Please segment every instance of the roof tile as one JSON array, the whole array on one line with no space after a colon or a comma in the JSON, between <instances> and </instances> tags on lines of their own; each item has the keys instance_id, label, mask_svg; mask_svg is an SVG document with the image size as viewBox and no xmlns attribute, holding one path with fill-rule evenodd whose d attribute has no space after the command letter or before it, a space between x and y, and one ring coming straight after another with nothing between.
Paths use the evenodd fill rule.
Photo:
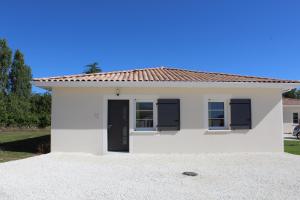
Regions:
<instances>
[{"instance_id":1,"label":"roof tile","mask_svg":"<svg viewBox=\"0 0 300 200\"><path fill-rule=\"evenodd\" d=\"M106 72L89 74L80 74L74 75L62 76L43 78L34 78L33 81L36 82L54 82L59 81L63 82L76 81L100 81L98 82L107 81L125 81L129 82L138 81L169 81L202 82L249 82L272 83L300 83L300 81L286 80L267 78L250 76L232 75L234 74L217 73L203 72L188 70L166 67L161 67L157 68L150 68L131 70L110 72Z\"/></svg>"}]
</instances>

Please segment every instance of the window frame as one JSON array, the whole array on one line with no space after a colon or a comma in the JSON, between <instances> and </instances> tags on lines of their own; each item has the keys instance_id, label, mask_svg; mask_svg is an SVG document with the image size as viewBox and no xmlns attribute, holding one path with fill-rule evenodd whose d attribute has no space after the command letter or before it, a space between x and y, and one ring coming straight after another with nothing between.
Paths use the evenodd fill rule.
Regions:
<instances>
[{"instance_id":1,"label":"window frame","mask_svg":"<svg viewBox=\"0 0 300 200\"><path fill-rule=\"evenodd\" d=\"M293 124L298 124L299 124L299 113L297 112L293 112L292 117ZM297 122L295 123L295 121L293 120L295 120L294 116L296 113L297 117Z\"/></svg>"},{"instance_id":2,"label":"window frame","mask_svg":"<svg viewBox=\"0 0 300 200\"><path fill-rule=\"evenodd\" d=\"M209 130L228 130L228 101L227 99L219 98L216 98L212 99L208 99L206 106L207 106L207 116L206 121L208 129ZM209 121L211 118L209 116L210 109L209 108L209 103L211 103L212 102L222 102L224 105L224 126L220 126L212 127L209 125Z\"/></svg>"},{"instance_id":3,"label":"window frame","mask_svg":"<svg viewBox=\"0 0 300 200\"><path fill-rule=\"evenodd\" d=\"M134 105L134 131L146 131L144 132L150 131L154 131L156 130L157 120L157 110L155 100L135 100ZM145 128L141 128L137 127L137 119L136 115L137 109L136 110L137 103L152 103L153 105L153 127Z\"/></svg>"}]
</instances>

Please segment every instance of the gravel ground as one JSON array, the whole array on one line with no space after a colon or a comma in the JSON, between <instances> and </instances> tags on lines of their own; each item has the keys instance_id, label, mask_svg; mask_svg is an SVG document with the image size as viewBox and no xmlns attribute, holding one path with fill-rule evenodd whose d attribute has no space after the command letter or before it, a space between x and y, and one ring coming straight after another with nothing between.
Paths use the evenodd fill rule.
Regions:
<instances>
[{"instance_id":1,"label":"gravel ground","mask_svg":"<svg viewBox=\"0 0 300 200\"><path fill-rule=\"evenodd\" d=\"M297 141L298 140L296 136L294 136L291 134L286 134L285 132L284 136L284 140L288 140Z\"/></svg>"},{"instance_id":2,"label":"gravel ground","mask_svg":"<svg viewBox=\"0 0 300 200\"><path fill-rule=\"evenodd\" d=\"M80 154L65 154L51 153L51 154L0 164L0 200L27 200L37 199L58 200L90 200L95 199L116 200L120 199L125 200L143 199L165 200L220 199L299 199L300 183L300 156L282 153L242 154L213 154L191 155L140 155L118 154L99 156ZM193 171L200 174L194 178L182 175L183 171Z\"/></svg>"}]
</instances>

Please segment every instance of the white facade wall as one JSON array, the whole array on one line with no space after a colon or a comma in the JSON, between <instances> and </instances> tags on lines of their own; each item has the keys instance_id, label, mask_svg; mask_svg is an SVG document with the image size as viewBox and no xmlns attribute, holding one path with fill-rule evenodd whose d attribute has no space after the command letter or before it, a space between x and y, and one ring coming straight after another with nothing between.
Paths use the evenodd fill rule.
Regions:
<instances>
[{"instance_id":1,"label":"white facade wall","mask_svg":"<svg viewBox=\"0 0 300 200\"><path fill-rule=\"evenodd\" d=\"M86 152L96 154L102 154L102 132L101 134L102 124L101 117L99 116L102 111L102 95L99 93L80 90L74 90L54 89L52 95L51 135L51 151L62 152Z\"/></svg>"},{"instance_id":2,"label":"white facade wall","mask_svg":"<svg viewBox=\"0 0 300 200\"><path fill-rule=\"evenodd\" d=\"M293 132L293 129L299 124L294 124L293 121L293 113L298 113L298 116L300 116L300 106L283 106L283 117L284 129L284 133L289 133Z\"/></svg>"},{"instance_id":3,"label":"white facade wall","mask_svg":"<svg viewBox=\"0 0 300 200\"><path fill-rule=\"evenodd\" d=\"M282 136L283 128L281 89L223 89L153 88L120 88L120 96L115 95L116 89L86 88L53 88L51 143L51 150L55 152L84 152L96 154L106 153L107 149L107 133L106 129L107 115L107 99L130 99L130 153L193 153L216 152L283 152L283 140ZM179 98L181 101L181 130L176 132L134 132L134 105L135 99L142 99L153 100L159 98ZM253 128L251 130L221 131L208 131L207 118L207 98L250 98L252 101L252 124Z\"/></svg>"}]
</instances>

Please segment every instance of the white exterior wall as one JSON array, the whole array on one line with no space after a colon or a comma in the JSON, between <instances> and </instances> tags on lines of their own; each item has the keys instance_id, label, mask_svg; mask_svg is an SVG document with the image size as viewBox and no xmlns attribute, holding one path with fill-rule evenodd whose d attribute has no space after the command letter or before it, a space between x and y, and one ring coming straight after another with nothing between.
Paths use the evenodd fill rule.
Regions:
<instances>
[{"instance_id":1,"label":"white exterior wall","mask_svg":"<svg viewBox=\"0 0 300 200\"><path fill-rule=\"evenodd\" d=\"M300 106L283 106L283 117L284 129L284 133L289 133L293 132L293 130L297 124L294 124L293 121L293 113L298 113L299 118L300 116Z\"/></svg>"},{"instance_id":2,"label":"white exterior wall","mask_svg":"<svg viewBox=\"0 0 300 200\"><path fill-rule=\"evenodd\" d=\"M75 152L86 152L96 154L101 154L106 152L107 146L107 130L106 132L107 102L108 99L130 99L130 153L192 153L215 152L279 152L283 151L283 137L282 139L283 126L281 93L280 89L213 89L157 88L120 88L120 96L115 96L115 89L87 88L53 88L52 117L52 136L51 145L52 151ZM181 130L177 132L149 132L145 133L139 132L134 132L134 103L135 99L146 99L150 100L159 98L179 98L181 101ZM252 101L252 130L223 131L207 131L207 99L212 97L231 98L250 98Z\"/></svg>"},{"instance_id":3,"label":"white exterior wall","mask_svg":"<svg viewBox=\"0 0 300 200\"><path fill-rule=\"evenodd\" d=\"M102 123L100 116L99 116L102 111L102 95L99 93L91 92L83 90L74 90L54 89L52 95L52 104L51 127L51 151L56 152L86 152L96 154L102 154L102 137L101 133Z\"/></svg>"}]
</instances>

